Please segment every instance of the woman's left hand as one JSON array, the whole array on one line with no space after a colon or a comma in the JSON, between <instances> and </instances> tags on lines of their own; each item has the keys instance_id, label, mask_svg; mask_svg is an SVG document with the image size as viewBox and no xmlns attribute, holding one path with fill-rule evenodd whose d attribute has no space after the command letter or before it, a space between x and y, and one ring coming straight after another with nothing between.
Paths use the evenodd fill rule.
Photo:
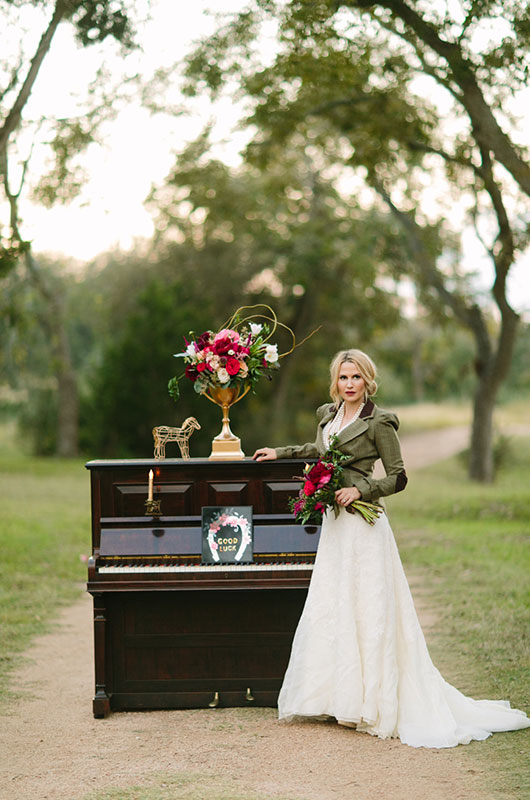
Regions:
<instances>
[{"instance_id":1,"label":"woman's left hand","mask_svg":"<svg viewBox=\"0 0 530 800\"><path fill-rule=\"evenodd\" d=\"M347 506L356 500L358 500L361 498L361 494L356 487L343 487L335 492L335 498L338 504L343 506Z\"/></svg>"}]
</instances>

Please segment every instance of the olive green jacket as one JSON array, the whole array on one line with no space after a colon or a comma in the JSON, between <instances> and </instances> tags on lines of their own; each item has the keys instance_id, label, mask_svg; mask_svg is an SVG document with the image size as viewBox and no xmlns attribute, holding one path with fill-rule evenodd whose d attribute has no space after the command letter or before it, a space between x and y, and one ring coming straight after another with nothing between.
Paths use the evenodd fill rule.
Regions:
<instances>
[{"instance_id":1,"label":"olive green jacket","mask_svg":"<svg viewBox=\"0 0 530 800\"><path fill-rule=\"evenodd\" d=\"M350 456L350 460L343 463L344 471L345 485L349 487L357 487L363 500L373 502L380 498L403 490L408 482L403 463L397 431L400 424L396 415L378 408L372 401L368 400L356 421L344 427L338 435L338 448L346 455ZM316 412L319 421L315 442L302 445L276 448L277 458L314 458L322 456L326 450L323 439L323 427L334 417L338 406L328 403L319 407ZM377 479L372 477L374 464L380 457L386 473L385 477Z\"/></svg>"}]
</instances>

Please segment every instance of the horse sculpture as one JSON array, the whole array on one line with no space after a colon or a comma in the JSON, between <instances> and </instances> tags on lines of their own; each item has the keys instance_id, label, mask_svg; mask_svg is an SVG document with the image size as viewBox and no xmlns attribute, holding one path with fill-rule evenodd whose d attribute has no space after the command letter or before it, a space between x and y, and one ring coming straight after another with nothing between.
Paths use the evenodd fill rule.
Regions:
<instances>
[{"instance_id":1,"label":"horse sculpture","mask_svg":"<svg viewBox=\"0 0 530 800\"><path fill-rule=\"evenodd\" d=\"M154 458L158 460L165 459L165 446L167 442L177 442L183 459L189 459L189 443L188 441L194 430L198 430L202 427L194 417L188 417L180 427L160 426L154 427L152 430L154 441Z\"/></svg>"}]
</instances>

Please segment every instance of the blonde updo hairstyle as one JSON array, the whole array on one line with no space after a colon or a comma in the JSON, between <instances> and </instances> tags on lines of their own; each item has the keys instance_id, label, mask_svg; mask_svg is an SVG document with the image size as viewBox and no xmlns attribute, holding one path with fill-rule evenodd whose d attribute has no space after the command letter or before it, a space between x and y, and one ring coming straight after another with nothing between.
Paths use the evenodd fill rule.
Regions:
<instances>
[{"instance_id":1,"label":"blonde updo hairstyle","mask_svg":"<svg viewBox=\"0 0 530 800\"><path fill-rule=\"evenodd\" d=\"M366 398L375 395L377 390L376 375L376 368L374 363L370 357L362 351L357 349L339 351L334 357L330 366L330 395L332 399L337 406L340 404L341 400L338 390L338 380L341 367L343 363L350 362L355 364L365 382L366 388Z\"/></svg>"}]
</instances>

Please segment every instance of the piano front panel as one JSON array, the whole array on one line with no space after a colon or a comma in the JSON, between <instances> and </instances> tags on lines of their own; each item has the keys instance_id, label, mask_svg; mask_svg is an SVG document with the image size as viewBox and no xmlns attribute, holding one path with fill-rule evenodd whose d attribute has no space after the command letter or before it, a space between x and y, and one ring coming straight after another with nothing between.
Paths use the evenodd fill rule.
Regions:
<instances>
[{"instance_id":1,"label":"piano front panel","mask_svg":"<svg viewBox=\"0 0 530 800\"><path fill-rule=\"evenodd\" d=\"M214 506L242 506L249 505L249 487L248 482L228 483L213 482L208 484L207 489L207 496L208 500L207 505Z\"/></svg>"},{"instance_id":2,"label":"piano front panel","mask_svg":"<svg viewBox=\"0 0 530 800\"><path fill-rule=\"evenodd\" d=\"M186 481L186 483L157 484L154 495L155 499L161 499L165 515L191 515L196 504L195 497L194 485ZM145 514L145 502L147 495L145 482L139 483L129 483L125 484L117 482L113 484L113 506L109 515L125 517L140 516Z\"/></svg>"},{"instance_id":3,"label":"piano front panel","mask_svg":"<svg viewBox=\"0 0 530 800\"><path fill-rule=\"evenodd\" d=\"M290 513L289 504L289 500L298 494L301 484L299 481L292 481L272 482L266 481L263 487L264 509L265 513L272 514L286 514Z\"/></svg>"},{"instance_id":4,"label":"piano front panel","mask_svg":"<svg viewBox=\"0 0 530 800\"><path fill-rule=\"evenodd\" d=\"M142 707L188 707L196 701L200 708L213 699L213 692L238 694L243 706L249 682L253 692L260 690L277 695L287 666L293 633L303 607L305 591L280 590L271 595L248 590L239 592L213 591L202 594L169 595L165 600L164 614L160 615L160 598L154 593L113 595L107 602L109 636L119 645L114 647L112 690L113 698L119 696L142 695ZM160 694L166 698L160 706Z\"/></svg>"}]
</instances>

